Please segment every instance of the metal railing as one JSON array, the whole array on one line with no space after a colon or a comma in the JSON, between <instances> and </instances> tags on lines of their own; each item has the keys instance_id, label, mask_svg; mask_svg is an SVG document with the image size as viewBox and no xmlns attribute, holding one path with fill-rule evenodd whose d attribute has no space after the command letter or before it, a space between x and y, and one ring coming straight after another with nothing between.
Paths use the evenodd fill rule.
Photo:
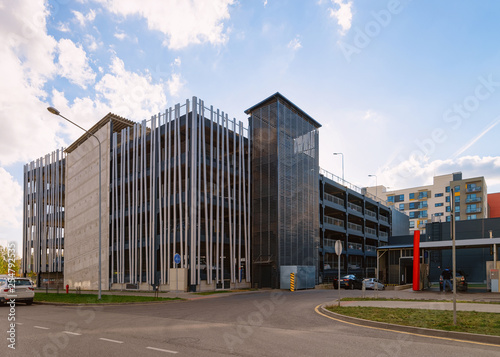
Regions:
<instances>
[{"instance_id":1,"label":"metal railing","mask_svg":"<svg viewBox=\"0 0 500 357\"><path fill-rule=\"evenodd\" d=\"M363 250L362 248L362 244L355 243L351 242L349 242L348 245L348 249L351 250L357 250L361 251Z\"/></svg>"},{"instance_id":2,"label":"metal railing","mask_svg":"<svg viewBox=\"0 0 500 357\"><path fill-rule=\"evenodd\" d=\"M477 197L473 198L468 198L466 199L466 203L468 203L481 202L482 198L480 197Z\"/></svg>"},{"instance_id":3,"label":"metal railing","mask_svg":"<svg viewBox=\"0 0 500 357\"><path fill-rule=\"evenodd\" d=\"M386 238L390 235L388 233L383 231L379 231L379 237L383 237Z\"/></svg>"},{"instance_id":4,"label":"metal railing","mask_svg":"<svg viewBox=\"0 0 500 357\"><path fill-rule=\"evenodd\" d=\"M480 213L482 209L481 207L476 207L478 208L467 208L466 211L467 214L472 213Z\"/></svg>"},{"instance_id":5,"label":"metal railing","mask_svg":"<svg viewBox=\"0 0 500 357\"><path fill-rule=\"evenodd\" d=\"M376 252L377 247L375 246L369 245L365 245L365 251L368 252Z\"/></svg>"},{"instance_id":6,"label":"metal railing","mask_svg":"<svg viewBox=\"0 0 500 357\"><path fill-rule=\"evenodd\" d=\"M372 216L370 217L376 218L376 213L370 210L366 209L365 210L365 214L368 216Z\"/></svg>"},{"instance_id":7,"label":"metal railing","mask_svg":"<svg viewBox=\"0 0 500 357\"><path fill-rule=\"evenodd\" d=\"M331 173L327 171L322 168L320 168L319 173L329 179L340 184L345 187L354 191L358 193L363 194L367 197L368 197L383 204L383 205L388 206L388 202L385 200L380 198L373 195L368 192L363 193L363 190L359 187L345 180L344 180L338 176Z\"/></svg>"},{"instance_id":8,"label":"metal railing","mask_svg":"<svg viewBox=\"0 0 500 357\"><path fill-rule=\"evenodd\" d=\"M379 218L381 221L388 223L389 221L389 219L387 217L380 215Z\"/></svg>"},{"instance_id":9,"label":"metal railing","mask_svg":"<svg viewBox=\"0 0 500 357\"><path fill-rule=\"evenodd\" d=\"M354 230L361 232L362 232L362 226L354 223L348 222L348 228Z\"/></svg>"},{"instance_id":10,"label":"metal railing","mask_svg":"<svg viewBox=\"0 0 500 357\"><path fill-rule=\"evenodd\" d=\"M326 247L335 247L336 240L328 238L324 238L323 241L323 246ZM344 251L344 243L342 240L341 243L343 249Z\"/></svg>"},{"instance_id":11,"label":"metal railing","mask_svg":"<svg viewBox=\"0 0 500 357\"><path fill-rule=\"evenodd\" d=\"M324 199L328 201L332 202L341 206L344 206L344 200L340 198L334 196L327 193L324 193Z\"/></svg>"},{"instance_id":12,"label":"metal railing","mask_svg":"<svg viewBox=\"0 0 500 357\"><path fill-rule=\"evenodd\" d=\"M376 235L377 233L376 229L371 228L367 227L365 227L365 232L369 234Z\"/></svg>"},{"instance_id":13,"label":"metal railing","mask_svg":"<svg viewBox=\"0 0 500 357\"><path fill-rule=\"evenodd\" d=\"M356 211L360 213L362 213L362 207L358 205L348 202L348 208L349 208Z\"/></svg>"},{"instance_id":14,"label":"metal railing","mask_svg":"<svg viewBox=\"0 0 500 357\"><path fill-rule=\"evenodd\" d=\"M474 187L470 187L466 188L466 192L477 192L481 191L481 186L476 186Z\"/></svg>"},{"instance_id":15,"label":"metal railing","mask_svg":"<svg viewBox=\"0 0 500 357\"><path fill-rule=\"evenodd\" d=\"M331 217L328 216L324 216L324 222L330 224L344 228L344 221Z\"/></svg>"}]
</instances>

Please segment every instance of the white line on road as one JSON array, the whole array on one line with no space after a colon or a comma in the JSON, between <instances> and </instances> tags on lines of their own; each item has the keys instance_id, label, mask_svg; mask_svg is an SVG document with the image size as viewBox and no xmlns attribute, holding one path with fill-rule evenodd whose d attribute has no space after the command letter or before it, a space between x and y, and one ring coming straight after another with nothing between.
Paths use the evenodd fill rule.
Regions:
<instances>
[{"instance_id":1,"label":"white line on road","mask_svg":"<svg viewBox=\"0 0 500 357\"><path fill-rule=\"evenodd\" d=\"M50 328L39 326L34 326L34 328L42 329L47 330Z\"/></svg>"},{"instance_id":2,"label":"white line on road","mask_svg":"<svg viewBox=\"0 0 500 357\"><path fill-rule=\"evenodd\" d=\"M162 349L151 347L146 347L146 349L154 350L163 352L177 354L178 352L179 351L174 351Z\"/></svg>"},{"instance_id":3,"label":"white line on road","mask_svg":"<svg viewBox=\"0 0 500 357\"><path fill-rule=\"evenodd\" d=\"M100 338L100 340L111 342L117 343L121 343L120 344L124 342L122 341L115 340L104 338Z\"/></svg>"},{"instance_id":4,"label":"white line on road","mask_svg":"<svg viewBox=\"0 0 500 357\"><path fill-rule=\"evenodd\" d=\"M23 323L18 323L20 322L16 323L18 325L23 325Z\"/></svg>"},{"instance_id":5,"label":"white line on road","mask_svg":"<svg viewBox=\"0 0 500 357\"><path fill-rule=\"evenodd\" d=\"M62 331L62 333L64 333L74 335L80 336L82 334L68 331Z\"/></svg>"}]
</instances>

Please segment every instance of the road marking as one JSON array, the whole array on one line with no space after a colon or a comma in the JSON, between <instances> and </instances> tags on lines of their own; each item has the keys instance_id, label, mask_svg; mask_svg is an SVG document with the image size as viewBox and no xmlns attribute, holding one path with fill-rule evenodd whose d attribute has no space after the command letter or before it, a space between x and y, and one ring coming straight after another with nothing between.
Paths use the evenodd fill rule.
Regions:
<instances>
[{"instance_id":1,"label":"road marking","mask_svg":"<svg viewBox=\"0 0 500 357\"><path fill-rule=\"evenodd\" d=\"M118 343L120 344L124 342L122 341L114 340L105 338L98 338L101 340L111 342Z\"/></svg>"},{"instance_id":2,"label":"road marking","mask_svg":"<svg viewBox=\"0 0 500 357\"><path fill-rule=\"evenodd\" d=\"M23 323L18 323L20 322L16 323L18 325L23 325Z\"/></svg>"},{"instance_id":3,"label":"road marking","mask_svg":"<svg viewBox=\"0 0 500 357\"><path fill-rule=\"evenodd\" d=\"M393 330L389 329L370 326L363 325L351 322L344 321L325 314L319 311L319 308L324 304L319 304L321 305L316 306L315 310L318 314L333 320L347 324L355 326L373 329L378 330L387 331L396 333L416 336L429 338L434 339L438 339L451 341L482 345L487 346L499 347L499 345L479 342L463 340L444 337L435 336L431 336L420 334L402 331Z\"/></svg>"},{"instance_id":4,"label":"road marking","mask_svg":"<svg viewBox=\"0 0 500 357\"><path fill-rule=\"evenodd\" d=\"M34 328L42 329L47 330L50 328L39 326L34 326Z\"/></svg>"},{"instance_id":5,"label":"road marking","mask_svg":"<svg viewBox=\"0 0 500 357\"><path fill-rule=\"evenodd\" d=\"M163 352L177 354L178 352L179 351L174 351L162 349L151 347L146 347L146 349L154 350Z\"/></svg>"},{"instance_id":6,"label":"road marking","mask_svg":"<svg viewBox=\"0 0 500 357\"><path fill-rule=\"evenodd\" d=\"M64 333L74 335L80 336L82 334L68 331L62 331L62 333Z\"/></svg>"}]
</instances>

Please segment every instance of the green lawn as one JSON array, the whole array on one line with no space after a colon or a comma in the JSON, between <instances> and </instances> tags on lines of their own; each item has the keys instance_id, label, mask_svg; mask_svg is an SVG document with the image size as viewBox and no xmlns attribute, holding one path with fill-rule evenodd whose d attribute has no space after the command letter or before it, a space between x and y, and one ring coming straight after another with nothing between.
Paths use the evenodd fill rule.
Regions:
<instances>
[{"instance_id":1,"label":"green lawn","mask_svg":"<svg viewBox=\"0 0 500 357\"><path fill-rule=\"evenodd\" d=\"M426 302L451 302L454 300L449 299L445 300L437 299L410 299L388 298L357 298L353 297L351 298L342 298L341 301L403 301ZM477 301L461 300L457 300L457 303L465 303L488 304L500 304L500 302L494 301Z\"/></svg>"},{"instance_id":2,"label":"green lawn","mask_svg":"<svg viewBox=\"0 0 500 357\"><path fill-rule=\"evenodd\" d=\"M363 319L395 324L449 331L464 332L500 336L500 314L496 313L457 311L457 326L453 326L453 311L413 309L393 308L367 307L349 307L343 306L339 307L335 306L326 307L329 310L336 313Z\"/></svg>"},{"instance_id":3,"label":"green lawn","mask_svg":"<svg viewBox=\"0 0 500 357\"><path fill-rule=\"evenodd\" d=\"M139 296L117 295L102 295L101 301L97 299L97 294L78 294L72 293L68 294L62 293L58 294L54 293L44 293L36 292L34 300L36 302L48 302L65 303L84 304L107 303L118 303L141 302L161 301L184 300L179 298L156 298L153 296Z\"/></svg>"}]
</instances>

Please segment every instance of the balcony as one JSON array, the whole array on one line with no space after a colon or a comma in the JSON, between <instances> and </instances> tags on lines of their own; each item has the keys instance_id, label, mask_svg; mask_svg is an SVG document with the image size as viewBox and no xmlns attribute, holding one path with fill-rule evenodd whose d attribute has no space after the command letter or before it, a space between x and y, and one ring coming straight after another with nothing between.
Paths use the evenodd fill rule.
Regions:
<instances>
[{"instance_id":1,"label":"balcony","mask_svg":"<svg viewBox=\"0 0 500 357\"><path fill-rule=\"evenodd\" d=\"M379 235L381 238L388 238L389 234L387 232L381 231L380 230Z\"/></svg>"},{"instance_id":2,"label":"balcony","mask_svg":"<svg viewBox=\"0 0 500 357\"><path fill-rule=\"evenodd\" d=\"M365 246L365 252L367 255L374 256L376 255L376 251L377 247L376 246L366 245Z\"/></svg>"},{"instance_id":3,"label":"balcony","mask_svg":"<svg viewBox=\"0 0 500 357\"><path fill-rule=\"evenodd\" d=\"M466 199L466 203L472 203L481 202L482 200L482 198L480 197L476 197L474 198L468 198Z\"/></svg>"},{"instance_id":4,"label":"balcony","mask_svg":"<svg viewBox=\"0 0 500 357\"><path fill-rule=\"evenodd\" d=\"M347 246L348 246L348 251L350 251L350 253L354 253L363 254L362 244L357 243L349 242Z\"/></svg>"},{"instance_id":5,"label":"balcony","mask_svg":"<svg viewBox=\"0 0 500 357\"><path fill-rule=\"evenodd\" d=\"M481 190L481 186L473 186L475 187L470 187L466 188L466 192L480 192Z\"/></svg>"},{"instance_id":6,"label":"balcony","mask_svg":"<svg viewBox=\"0 0 500 357\"><path fill-rule=\"evenodd\" d=\"M344 229L344 221L332 217L326 216L324 216L324 222L328 224L333 225L342 229Z\"/></svg>"},{"instance_id":7,"label":"balcony","mask_svg":"<svg viewBox=\"0 0 500 357\"><path fill-rule=\"evenodd\" d=\"M362 226L354 223L348 222L348 229L355 230L355 231L362 232L363 230L362 231Z\"/></svg>"},{"instance_id":8,"label":"balcony","mask_svg":"<svg viewBox=\"0 0 500 357\"><path fill-rule=\"evenodd\" d=\"M325 193L324 194L324 200L327 201L328 201L341 206L343 207L344 205L344 200L329 194Z\"/></svg>"},{"instance_id":9,"label":"balcony","mask_svg":"<svg viewBox=\"0 0 500 357\"><path fill-rule=\"evenodd\" d=\"M348 208L357 212L361 214L362 214L362 207L360 206L349 202L348 204Z\"/></svg>"},{"instance_id":10,"label":"balcony","mask_svg":"<svg viewBox=\"0 0 500 357\"><path fill-rule=\"evenodd\" d=\"M376 220L376 216L377 216L375 212L371 211L372 210L365 209L365 215L372 218Z\"/></svg>"},{"instance_id":11,"label":"balcony","mask_svg":"<svg viewBox=\"0 0 500 357\"><path fill-rule=\"evenodd\" d=\"M365 228L365 233L368 234L375 236L377 235L377 230L372 228L366 227Z\"/></svg>"},{"instance_id":12,"label":"balcony","mask_svg":"<svg viewBox=\"0 0 500 357\"><path fill-rule=\"evenodd\" d=\"M480 213L482 209L481 207L473 208L467 207L466 212L467 214Z\"/></svg>"},{"instance_id":13,"label":"balcony","mask_svg":"<svg viewBox=\"0 0 500 357\"><path fill-rule=\"evenodd\" d=\"M389 220L388 217L387 217L380 215L379 217L380 221L385 222L383 223L389 224Z\"/></svg>"},{"instance_id":14,"label":"balcony","mask_svg":"<svg viewBox=\"0 0 500 357\"><path fill-rule=\"evenodd\" d=\"M335 246L336 240L327 238L324 238L323 241L323 252L328 253L335 253ZM345 242L341 241L342 249L344 252L344 243Z\"/></svg>"}]
</instances>

